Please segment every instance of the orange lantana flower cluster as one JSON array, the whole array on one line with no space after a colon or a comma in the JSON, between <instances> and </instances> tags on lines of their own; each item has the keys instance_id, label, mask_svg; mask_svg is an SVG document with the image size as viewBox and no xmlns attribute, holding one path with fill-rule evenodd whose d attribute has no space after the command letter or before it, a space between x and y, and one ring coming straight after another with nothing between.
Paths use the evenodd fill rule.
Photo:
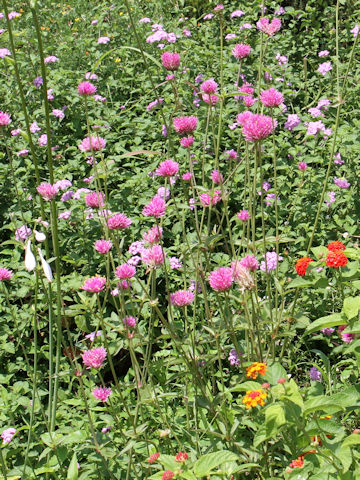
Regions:
<instances>
[{"instance_id":1,"label":"orange lantana flower cluster","mask_svg":"<svg viewBox=\"0 0 360 480\"><path fill-rule=\"evenodd\" d=\"M307 268L309 264L310 263L314 261L314 260L310 258L305 256L305 257L298 259L295 266L297 274L300 276L304 276L306 273Z\"/></svg>"},{"instance_id":2,"label":"orange lantana flower cluster","mask_svg":"<svg viewBox=\"0 0 360 480\"><path fill-rule=\"evenodd\" d=\"M267 396L267 394L261 389L257 389L259 390L251 390L246 392L246 394L243 399L243 403L246 405L246 409L249 409L258 405L263 406L265 405L265 400Z\"/></svg>"},{"instance_id":3,"label":"orange lantana flower cluster","mask_svg":"<svg viewBox=\"0 0 360 480\"><path fill-rule=\"evenodd\" d=\"M246 376L255 379L257 378L259 374L263 376L266 372L268 367L265 363L255 362L246 369Z\"/></svg>"}]
</instances>

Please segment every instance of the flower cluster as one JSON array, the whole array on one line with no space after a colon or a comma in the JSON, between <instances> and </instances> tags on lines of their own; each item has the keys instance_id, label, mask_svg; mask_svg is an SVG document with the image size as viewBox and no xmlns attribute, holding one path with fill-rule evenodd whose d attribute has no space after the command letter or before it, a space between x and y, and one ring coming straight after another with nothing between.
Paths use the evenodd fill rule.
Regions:
<instances>
[{"instance_id":1,"label":"flower cluster","mask_svg":"<svg viewBox=\"0 0 360 480\"><path fill-rule=\"evenodd\" d=\"M255 379L260 375L265 375L266 372L268 368L266 364L264 363L256 362L246 368L246 376L250 378Z\"/></svg>"},{"instance_id":2,"label":"flower cluster","mask_svg":"<svg viewBox=\"0 0 360 480\"><path fill-rule=\"evenodd\" d=\"M247 391L242 401L245 405L247 410L248 409L258 406L257 405L263 406L265 405L265 401L267 397L267 393L262 389L256 389L258 390L253 390Z\"/></svg>"}]
</instances>

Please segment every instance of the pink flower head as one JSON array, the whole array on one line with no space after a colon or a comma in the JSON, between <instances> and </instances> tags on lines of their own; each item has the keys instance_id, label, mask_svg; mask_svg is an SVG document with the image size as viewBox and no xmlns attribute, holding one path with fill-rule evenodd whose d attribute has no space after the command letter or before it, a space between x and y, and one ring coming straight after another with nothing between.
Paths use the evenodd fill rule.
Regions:
<instances>
[{"instance_id":1,"label":"pink flower head","mask_svg":"<svg viewBox=\"0 0 360 480\"><path fill-rule=\"evenodd\" d=\"M4 445L11 442L11 441L17 430L14 428L10 427L2 432L1 435L0 435L3 441L2 444Z\"/></svg>"},{"instance_id":2,"label":"pink flower head","mask_svg":"<svg viewBox=\"0 0 360 480\"><path fill-rule=\"evenodd\" d=\"M301 171L305 171L307 168L307 163L305 162L299 162L298 165L298 169Z\"/></svg>"},{"instance_id":3,"label":"pink flower head","mask_svg":"<svg viewBox=\"0 0 360 480\"><path fill-rule=\"evenodd\" d=\"M219 190L215 190L214 194L212 196L209 194L208 193L204 193L199 196L199 199L203 207L207 207L211 205L210 204L213 206L221 201L221 191Z\"/></svg>"},{"instance_id":4,"label":"pink flower head","mask_svg":"<svg viewBox=\"0 0 360 480\"><path fill-rule=\"evenodd\" d=\"M95 276L85 280L84 284L81 288L86 291L94 293L98 293L103 290L106 284L106 278L104 277Z\"/></svg>"},{"instance_id":5,"label":"pink flower head","mask_svg":"<svg viewBox=\"0 0 360 480\"><path fill-rule=\"evenodd\" d=\"M354 39L355 38L358 36L360 29L360 25L358 25L356 24L350 31L353 35Z\"/></svg>"},{"instance_id":6,"label":"pink flower head","mask_svg":"<svg viewBox=\"0 0 360 480\"><path fill-rule=\"evenodd\" d=\"M170 295L170 300L171 304L175 306L182 307L190 305L193 301L195 297L194 293L190 291L184 290L180 290Z\"/></svg>"},{"instance_id":7,"label":"pink flower head","mask_svg":"<svg viewBox=\"0 0 360 480\"><path fill-rule=\"evenodd\" d=\"M137 323L137 319L135 317L129 316L125 316L123 319L123 323L128 327L134 328L135 327Z\"/></svg>"},{"instance_id":8,"label":"pink flower head","mask_svg":"<svg viewBox=\"0 0 360 480\"><path fill-rule=\"evenodd\" d=\"M202 83L200 87L203 92L207 94L212 94L216 92L218 85L214 80L212 77L211 79L207 80Z\"/></svg>"},{"instance_id":9,"label":"pink flower head","mask_svg":"<svg viewBox=\"0 0 360 480\"><path fill-rule=\"evenodd\" d=\"M264 139L270 135L277 126L277 122L270 117L262 114L254 114L242 125L242 132L244 136L246 141L255 142Z\"/></svg>"},{"instance_id":10,"label":"pink flower head","mask_svg":"<svg viewBox=\"0 0 360 480\"><path fill-rule=\"evenodd\" d=\"M166 177L170 177L175 176L178 172L179 168L179 164L173 160L169 159L161 163L157 169L156 169L155 173L157 176Z\"/></svg>"},{"instance_id":11,"label":"pink flower head","mask_svg":"<svg viewBox=\"0 0 360 480\"><path fill-rule=\"evenodd\" d=\"M99 151L105 148L106 144L106 140L104 138L91 136L92 137L87 137L83 139L83 140L79 146L79 149L83 152Z\"/></svg>"},{"instance_id":12,"label":"pink flower head","mask_svg":"<svg viewBox=\"0 0 360 480\"><path fill-rule=\"evenodd\" d=\"M256 24L258 29L270 36L274 35L274 34L280 30L281 26L281 20L277 18L274 18L270 23L268 18L261 18Z\"/></svg>"},{"instance_id":13,"label":"pink flower head","mask_svg":"<svg viewBox=\"0 0 360 480\"><path fill-rule=\"evenodd\" d=\"M240 212L236 214L237 218L244 222L250 219L250 214L248 210L241 210Z\"/></svg>"},{"instance_id":14,"label":"pink flower head","mask_svg":"<svg viewBox=\"0 0 360 480\"><path fill-rule=\"evenodd\" d=\"M112 391L110 388L96 387L92 392L93 396L98 400L104 402L106 402L110 395L111 395Z\"/></svg>"},{"instance_id":15,"label":"pink flower head","mask_svg":"<svg viewBox=\"0 0 360 480\"><path fill-rule=\"evenodd\" d=\"M239 92L252 96L254 92L254 87L249 83L245 83L239 88ZM241 95L239 96L243 96L245 95Z\"/></svg>"},{"instance_id":16,"label":"pink flower head","mask_svg":"<svg viewBox=\"0 0 360 480\"><path fill-rule=\"evenodd\" d=\"M125 214L121 213L117 213L107 219L107 222L108 228L113 230L116 229L123 229L127 228L131 225L132 221Z\"/></svg>"},{"instance_id":17,"label":"pink flower head","mask_svg":"<svg viewBox=\"0 0 360 480\"><path fill-rule=\"evenodd\" d=\"M103 239L99 240L97 240L94 244L96 251L102 254L104 254L110 251L113 245L111 241Z\"/></svg>"},{"instance_id":18,"label":"pink flower head","mask_svg":"<svg viewBox=\"0 0 360 480\"><path fill-rule=\"evenodd\" d=\"M288 114L287 120L285 123L284 127L289 130L292 131L295 127L299 125L301 121L297 114L290 114L289 116Z\"/></svg>"},{"instance_id":19,"label":"pink flower head","mask_svg":"<svg viewBox=\"0 0 360 480\"><path fill-rule=\"evenodd\" d=\"M186 173L182 175L182 179L185 181L190 181L192 177L193 176L191 172L186 172Z\"/></svg>"},{"instance_id":20,"label":"pink flower head","mask_svg":"<svg viewBox=\"0 0 360 480\"><path fill-rule=\"evenodd\" d=\"M6 268L0 268L0 281L8 280L12 278L13 274L14 273L10 270Z\"/></svg>"},{"instance_id":21,"label":"pink flower head","mask_svg":"<svg viewBox=\"0 0 360 480\"><path fill-rule=\"evenodd\" d=\"M36 187L38 192L45 201L50 201L55 198L58 192L58 188L54 185L52 185L48 183L43 183Z\"/></svg>"},{"instance_id":22,"label":"pink flower head","mask_svg":"<svg viewBox=\"0 0 360 480\"><path fill-rule=\"evenodd\" d=\"M246 122L250 120L253 116L254 115L252 112L248 111L245 111L237 115L237 123L241 126L245 125Z\"/></svg>"},{"instance_id":23,"label":"pink flower head","mask_svg":"<svg viewBox=\"0 0 360 480\"><path fill-rule=\"evenodd\" d=\"M159 243L162 236L163 230L161 226L155 225L149 230L143 234L143 239L147 242L152 245L152 244Z\"/></svg>"},{"instance_id":24,"label":"pink flower head","mask_svg":"<svg viewBox=\"0 0 360 480\"><path fill-rule=\"evenodd\" d=\"M212 10L215 12L219 12L224 10L224 6L223 4L219 4Z\"/></svg>"},{"instance_id":25,"label":"pink flower head","mask_svg":"<svg viewBox=\"0 0 360 480\"><path fill-rule=\"evenodd\" d=\"M43 134L39 137L38 141L40 146L44 146L47 145L48 141L48 137L47 134Z\"/></svg>"},{"instance_id":26,"label":"pink flower head","mask_svg":"<svg viewBox=\"0 0 360 480\"><path fill-rule=\"evenodd\" d=\"M82 355L83 362L85 366L90 367L97 369L101 367L106 359L107 355L106 349L103 347L99 347L89 350L85 351Z\"/></svg>"},{"instance_id":27,"label":"pink flower head","mask_svg":"<svg viewBox=\"0 0 360 480\"><path fill-rule=\"evenodd\" d=\"M231 267L221 267L216 270L212 271L209 275L209 283L212 289L216 291L225 291L229 289L232 285L233 281L233 273Z\"/></svg>"},{"instance_id":28,"label":"pink flower head","mask_svg":"<svg viewBox=\"0 0 360 480\"><path fill-rule=\"evenodd\" d=\"M332 70L332 65L330 61L326 62L325 62L319 65L318 70L318 72L325 76L326 74L327 73Z\"/></svg>"},{"instance_id":29,"label":"pink flower head","mask_svg":"<svg viewBox=\"0 0 360 480\"><path fill-rule=\"evenodd\" d=\"M350 183L344 178L340 178L334 177L334 182L339 188L346 189L350 187Z\"/></svg>"},{"instance_id":30,"label":"pink flower head","mask_svg":"<svg viewBox=\"0 0 360 480\"><path fill-rule=\"evenodd\" d=\"M110 40L110 38L106 36L102 37L99 37L97 43L100 44L107 44Z\"/></svg>"},{"instance_id":31,"label":"pink flower head","mask_svg":"<svg viewBox=\"0 0 360 480\"><path fill-rule=\"evenodd\" d=\"M217 170L213 170L211 174L211 178L213 182L217 185L221 183L223 183L223 175Z\"/></svg>"},{"instance_id":32,"label":"pink flower head","mask_svg":"<svg viewBox=\"0 0 360 480\"><path fill-rule=\"evenodd\" d=\"M216 105L219 100L219 97L217 95L213 95L203 94L202 96L202 100L207 103L211 105Z\"/></svg>"},{"instance_id":33,"label":"pink flower head","mask_svg":"<svg viewBox=\"0 0 360 480\"><path fill-rule=\"evenodd\" d=\"M164 52L161 57L162 63L162 64L166 70L173 71L178 70L178 69L180 65L180 56L178 53Z\"/></svg>"},{"instance_id":34,"label":"pink flower head","mask_svg":"<svg viewBox=\"0 0 360 480\"><path fill-rule=\"evenodd\" d=\"M185 134L190 134L196 130L198 121L197 117L193 116L184 116L182 117L177 117L173 119L173 124L176 132L182 135Z\"/></svg>"},{"instance_id":35,"label":"pink flower head","mask_svg":"<svg viewBox=\"0 0 360 480\"><path fill-rule=\"evenodd\" d=\"M101 208L105 206L104 202L105 196L105 194L101 192L94 192L87 194L85 197L85 202L88 207L95 208Z\"/></svg>"},{"instance_id":36,"label":"pink flower head","mask_svg":"<svg viewBox=\"0 0 360 480\"><path fill-rule=\"evenodd\" d=\"M247 255L247 256L240 260L240 264L244 267L251 271L254 271L259 268L259 263L255 256L251 255Z\"/></svg>"},{"instance_id":37,"label":"pink flower head","mask_svg":"<svg viewBox=\"0 0 360 480\"><path fill-rule=\"evenodd\" d=\"M55 63L59 60L58 57L57 57L53 55L50 56L49 56L44 59L44 63L46 64L51 63Z\"/></svg>"},{"instance_id":38,"label":"pink flower head","mask_svg":"<svg viewBox=\"0 0 360 480\"><path fill-rule=\"evenodd\" d=\"M145 216L157 218L164 216L166 208L165 200L158 195L157 195L152 198L151 202L144 207L141 213Z\"/></svg>"},{"instance_id":39,"label":"pink flower head","mask_svg":"<svg viewBox=\"0 0 360 480\"><path fill-rule=\"evenodd\" d=\"M236 44L233 49L232 52L233 56L237 59L241 59L245 58L250 55L251 49L250 45L246 44Z\"/></svg>"},{"instance_id":40,"label":"pink flower head","mask_svg":"<svg viewBox=\"0 0 360 480\"><path fill-rule=\"evenodd\" d=\"M238 18L244 15L245 13L244 11L240 10L235 10L235 11L231 13L230 17L233 18Z\"/></svg>"},{"instance_id":41,"label":"pink flower head","mask_svg":"<svg viewBox=\"0 0 360 480\"><path fill-rule=\"evenodd\" d=\"M162 249L160 245L154 245L148 249L144 249L141 253L141 258L144 263L151 267L157 267L163 264L164 262L164 257Z\"/></svg>"},{"instance_id":42,"label":"pink flower head","mask_svg":"<svg viewBox=\"0 0 360 480\"><path fill-rule=\"evenodd\" d=\"M94 94L97 90L97 87L91 83L87 81L83 81L85 82L81 82L78 86L78 91L79 95L85 96L89 96Z\"/></svg>"},{"instance_id":43,"label":"pink flower head","mask_svg":"<svg viewBox=\"0 0 360 480\"><path fill-rule=\"evenodd\" d=\"M328 56L330 52L327 50L323 50L322 52L321 50L318 54L319 57L324 57Z\"/></svg>"},{"instance_id":44,"label":"pink flower head","mask_svg":"<svg viewBox=\"0 0 360 480\"><path fill-rule=\"evenodd\" d=\"M278 107L280 105L284 102L284 98L282 94L274 88L270 88L270 89L262 91L260 96L260 100L263 105L270 108Z\"/></svg>"},{"instance_id":45,"label":"pink flower head","mask_svg":"<svg viewBox=\"0 0 360 480\"><path fill-rule=\"evenodd\" d=\"M343 333L343 332L347 327L347 325L341 325L340 327L339 325L337 332L341 335L342 341L346 343L350 343L354 340L355 336L354 334L350 333Z\"/></svg>"},{"instance_id":46,"label":"pink flower head","mask_svg":"<svg viewBox=\"0 0 360 480\"><path fill-rule=\"evenodd\" d=\"M126 263L121 265L116 268L116 275L118 278L123 280L132 278L136 273L136 268L132 265Z\"/></svg>"},{"instance_id":47,"label":"pink flower head","mask_svg":"<svg viewBox=\"0 0 360 480\"><path fill-rule=\"evenodd\" d=\"M0 126L6 126L10 124L11 122L11 118L9 114L4 112L0 111Z\"/></svg>"},{"instance_id":48,"label":"pink flower head","mask_svg":"<svg viewBox=\"0 0 360 480\"><path fill-rule=\"evenodd\" d=\"M186 137L182 137L180 140L180 144L185 148L189 148L193 145L194 141L194 137L190 136Z\"/></svg>"}]
</instances>

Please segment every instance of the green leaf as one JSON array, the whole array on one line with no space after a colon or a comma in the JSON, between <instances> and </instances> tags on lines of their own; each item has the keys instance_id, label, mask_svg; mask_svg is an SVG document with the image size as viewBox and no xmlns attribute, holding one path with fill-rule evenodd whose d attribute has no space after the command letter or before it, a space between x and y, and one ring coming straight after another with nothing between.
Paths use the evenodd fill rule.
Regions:
<instances>
[{"instance_id":1,"label":"green leaf","mask_svg":"<svg viewBox=\"0 0 360 480\"><path fill-rule=\"evenodd\" d=\"M68 469L67 476L67 480L77 480L78 478L77 458L75 451L74 453Z\"/></svg>"},{"instance_id":2,"label":"green leaf","mask_svg":"<svg viewBox=\"0 0 360 480\"><path fill-rule=\"evenodd\" d=\"M345 438L345 439L342 444L342 448L347 447L352 445L356 445L360 444L360 435L358 434L352 434Z\"/></svg>"},{"instance_id":3,"label":"green leaf","mask_svg":"<svg viewBox=\"0 0 360 480\"><path fill-rule=\"evenodd\" d=\"M211 471L218 467L222 464L228 462L237 461L239 458L239 456L232 452L224 450L204 455L197 460L194 465L194 472L196 476L201 477L209 475Z\"/></svg>"},{"instance_id":4,"label":"green leaf","mask_svg":"<svg viewBox=\"0 0 360 480\"><path fill-rule=\"evenodd\" d=\"M322 329L325 328L347 324L347 320L344 314L340 313L333 313L335 314L328 315L320 318L316 320L310 324L306 331L309 334Z\"/></svg>"},{"instance_id":5,"label":"green leaf","mask_svg":"<svg viewBox=\"0 0 360 480\"><path fill-rule=\"evenodd\" d=\"M356 296L358 297L351 297L345 298L342 311L347 317L349 320L357 316L360 309L360 296Z\"/></svg>"},{"instance_id":6,"label":"green leaf","mask_svg":"<svg viewBox=\"0 0 360 480\"><path fill-rule=\"evenodd\" d=\"M344 410L344 407L341 402L337 403L336 404L336 400L331 398L332 397L327 397L323 395L321 395L311 398L305 402L304 407L304 411L305 415L306 415L312 412L319 411L324 411L328 413L336 411Z\"/></svg>"},{"instance_id":7,"label":"green leaf","mask_svg":"<svg viewBox=\"0 0 360 480\"><path fill-rule=\"evenodd\" d=\"M229 389L230 392L246 391L251 390L256 390L260 388L261 388L261 384L258 383L254 381L247 381Z\"/></svg>"},{"instance_id":8,"label":"green leaf","mask_svg":"<svg viewBox=\"0 0 360 480\"><path fill-rule=\"evenodd\" d=\"M284 410L282 406L278 404L274 404L266 408L265 413L265 417L266 435L269 437L274 437L279 432L279 428L286 423Z\"/></svg>"},{"instance_id":9,"label":"green leaf","mask_svg":"<svg viewBox=\"0 0 360 480\"><path fill-rule=\"evenodd\" d=\"M268 369L268 370L264 376L262 376L263 381L270 383L272 385L276 385L279 378L287 378L287 374L285 369L284 369L280 363L273 363Z\"/></svg>"}]
</instances>

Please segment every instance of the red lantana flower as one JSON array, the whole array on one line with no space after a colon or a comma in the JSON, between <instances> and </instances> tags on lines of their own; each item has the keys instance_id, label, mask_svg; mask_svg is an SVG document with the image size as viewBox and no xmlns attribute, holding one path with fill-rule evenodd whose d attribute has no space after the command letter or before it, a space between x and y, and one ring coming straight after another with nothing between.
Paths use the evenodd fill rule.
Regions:
<instances>
[{"instance_id":1,"label":"red lantana flower","mask_svg":"<svg viewBox=\"0 0 360 480\"><path fill-rule=\"evenodd\" d=\"M158 458L159 458L160 454L161 453L157 452L153 454L148 458L147 462L153 464L151 463L155 463Z\"/></svg>"},{"instance_id":2,"label":"red lantana flower","mask_svg":"<svg viewBox=\"0 0 360 480\"><path fill-rule=\"evenodd\" d=\"M310 257L304 257L299 259L298 259L295 266L297 274L300 276L304 276L306 273L307 268L310 262L312 262L315 260L308 258Z\"/></svg>"},{"instance_id":3,"label":"red lantana flower","mask_svg":"<svg viewBox=\"0 0 360 480\"><path fill-rule=\"evenodd\" d=\"M185 452L179 452L175 457L175 461L179 463L181 463L185 462L188 458L188 454Z\"/></svg>"},{"instance_id":4,"label":"red lantana flower","mask_svg":"<svg viewBox=\"0 0 360 480\"><path fill-rule=\"evenodd\" d=\"M348 259L344 253L340 250L336 250L334 251L330 251L326 258L326 266L336 268L338 268L346 266L348 262Z\"/></svg>"},{"instance_id":5,"label":"red lantana flower","mask_svg":"<svg viewBox=\"0 0 360 480\"><path fill-rule=\"evenodd\" d=\"M328 250L333 252L336 251L343 251L347 248L346 247L342 242L338 241L334 241L329 244L327 248L328 248Z\"/></svg>"}]
</instances>

